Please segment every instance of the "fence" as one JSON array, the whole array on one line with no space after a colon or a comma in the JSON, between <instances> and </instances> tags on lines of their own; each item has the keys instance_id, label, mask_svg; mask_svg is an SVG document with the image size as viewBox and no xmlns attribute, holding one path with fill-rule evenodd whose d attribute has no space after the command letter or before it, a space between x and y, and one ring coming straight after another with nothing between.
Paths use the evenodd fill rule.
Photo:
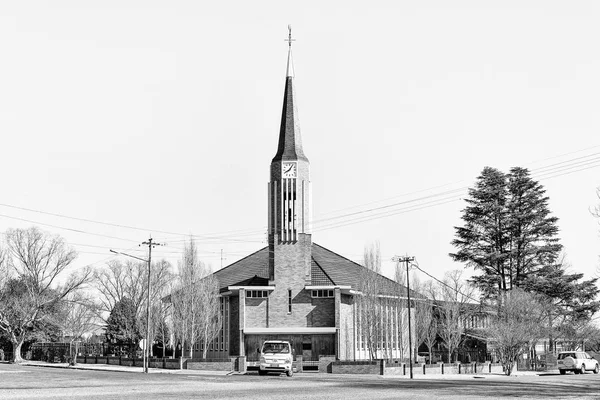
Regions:
<instances>
[{"instance_id":1,"label":"fence","mask_svg":"<svg viewBox=\"0 0 600 400\"><path fill-rule=\"evenodd\" d=\"M231 371L235 370L237 363L237 357L233 357L228 360L215 359L157 358L149 358L149 368L166 369L210 370L213 371ZM77 363L86 364L102 364L139 367L143 367L143 358L133 358L118 356L77 356Z\"/></svg>"},{"instance_id":2,"label":"fence","mask_svg":"<svg viewBox=\"0 0 600 400\"><path fill-rule=\"evenodd\" d=\"M534 357L522 358L517 359L517 371L546 371L558 368L555 354L542 354Z\"/></svg>"}]
</instances>

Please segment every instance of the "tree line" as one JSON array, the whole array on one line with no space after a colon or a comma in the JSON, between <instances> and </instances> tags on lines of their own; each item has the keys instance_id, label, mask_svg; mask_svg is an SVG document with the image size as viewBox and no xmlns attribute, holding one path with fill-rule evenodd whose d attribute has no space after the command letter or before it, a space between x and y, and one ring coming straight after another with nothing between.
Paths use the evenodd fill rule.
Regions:
<instances>
[{"instance_id":1,"label":"tree line","mask_svg":"<svg viewBox=\"0 0 600 400\"><path fill-rule=\"evenodd\" d=\"M487 337L498 353L506 373L510 374L518 356L535 348L535 344L542 338L546 338L552 352L557 339L565 340L577 337L580 333L593 331L592 317L599 309L597 278L583 280L583 273L572 273L559 239L558 217L552 215L548 205L549 199L542 185L531 177L527 168L514 167L507 173L487 166L477 179L474 187L470 189L462 215L463 225L455 228L455 237L452 244L457 250L449 256L455 261L463 263L475 272L469 282L480 292L482 303L490 309L493 316L491 325L487 331Z\"/></svg>"},{"instance_id":2,"label":"tree line","mask_svg":"<svg viewBox=\"0 0 600 400\"><path fill-rule=\"evenodd\" d=\"M139 340L146 337L146 309L148 294L148 263L115 259L98 268L72 268L78 254L60 237L34 227L27 229L8 229L5 234L6 244L0 251L0 345L9 343L13 362L22 362L22 345L38 341L61 341L67 336L71 342L77 342L95 332L101 332L111 352L132 356L136 354ZM191 358L194 343L203 342L204 358L209 345L221 328L218 285L208 266L199 259L196 246L191 237L185 244L176 270L166 259L152 262L150 269L150 336L164 357L166 344L182 346Z\"/></svg>"},{"instance_id":3,"label":"tree line","mask_svg":"<svg viewBox=\"0 0 600 400\"><path fill-rule=\"evenodd\" d=\"M413 349L424 343L429 350L429 359L433 359L432 349L440 340L446 348L448 361L453 361L467 334L476 333L486 338L489 345L499 357L507 374L511 374L514 364L519 356L533 351L540 340L547 340L550 352L555 352L558 339L567 348L574 348L585 343L600 350L600 331L591 320L599 309L597 278L585 279L582 273L572 272L559 238L558 218L549 210L549 199L542 185L531 177L527 168L514 167L507 174L495 168L485 167L469 192L461 216L463 224L455 228L455 237L451 244L457 250L449 255L452 260L464 264L465 270L448 270L441 281L411 282L411 288L428 300L413 299L411 306L415 344ZM365 246L363 265L367 268L359 284L361 294L356 301L360 303L358 329L369 350L369 358L381 357L383 339L380 332L385 331L386 309L382 304L390 301L380 281L367 271L381 272L379 244ZM409 354L407 335L408 309L405 291L394 294L398 305L392 309L399 314L396 319L401 325L401 358L407 359ZM397 267L395 281L406 286L405 270ZM469 320L476 317L485 319L486 323L477 327L469 324ZM591 210L593 215L600 218L600 206ZM472 276L466 276L466 270L472 270Z\"/></svg>"}]
</instances>

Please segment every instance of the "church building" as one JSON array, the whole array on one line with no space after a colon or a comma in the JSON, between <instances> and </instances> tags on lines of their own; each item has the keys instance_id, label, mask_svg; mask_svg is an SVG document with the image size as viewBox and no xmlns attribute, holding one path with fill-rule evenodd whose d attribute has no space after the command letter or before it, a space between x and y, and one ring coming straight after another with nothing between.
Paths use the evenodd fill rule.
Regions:
<instances>
[{"instance_id":1,"label":"church building","mask_svg":"<svg viewBox=\"0 0 600 400\"><path fill-rule=\"evenodd\" d=\"M268 246L214 273L219 283L223 327L208 350L207 358L226 359L235 356L246 356L250 362L258 359L257 349L265 339L287 340L291 342L297 356L302 354L304 361L316 360L323 355L333 356L341 360L369 359L369 353L388 358L407 357L408 330L406 324L406 288L389 279L313 242L311 232L311 199L310 164L302 146L295 91L290 32L284 95L277 151L270 164L270 181L268 185ZM377 284L378 314L376 341L368 338L373 335L372 327L366 327L360 300L364 295L361 284L367 277ZM200 355L202 349L195 347L195 354Z\"/></svg>"}]
</instances>

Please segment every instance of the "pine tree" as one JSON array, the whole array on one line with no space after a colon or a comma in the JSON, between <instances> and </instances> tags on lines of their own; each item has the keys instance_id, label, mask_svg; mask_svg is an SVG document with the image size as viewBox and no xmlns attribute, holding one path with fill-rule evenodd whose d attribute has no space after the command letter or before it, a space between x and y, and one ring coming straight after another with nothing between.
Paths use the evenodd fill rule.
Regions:
<instances>
[{"instance_id":1,"label":"pine tree","mask_svg":"<svg viewBox=\"0 0 600 400\"><path fill-rule=\"evenodd\" d=\"M486 297L497 298L499 293L522 286L525 279L537 273L542 268L555 262L562 247L558 241L558 218L552 216L548 207L548 199L542 185L530 177L527 169L516 167L506 174L487 166L478 178L475 187L469 190L469 196L466 200L467 206L463 211L464 227L456 227L456 237L452 243L459 251L449 255L456 261L463 262L481 272L478 276L473 277L472 281Z\"/></svg>"},{"instance_id":2,"label":"pine tree","mask_svg":"<svg viewBox=\"0 0 600 400\"><path fill-rule=\"evenodd\" d=\"M119 347L125 347L130 356L133 356L133 351L134 345L141 337L137 320L135 307L132 301L126 297L116 303L107 321L106 332L107 341L112 344Z\"/></svg>"},{"instance_id":3,"label":"pine tree","mask_svg":"<svg viewBox=\"0 0 600 400\"><path fill-rule=\"evenodd\" d=\"M506 206L507 197L506 184L506 176L498 170L490 167L485 167L478 179L474 188L469 189L469 196L466 200L467 206L463 211L463 220L465 224L463 227L455 227L456 237L451 243L459 250L449 255L456 261L463 262L482 273L472 278L472 282L479 288L484 296L491 296L500 291L510 289L507 271L507 262L509 255L507 224L508 220Z\"/></svg>"},{"instance_id":4,"label":"pine tree","mask_svg":"<svg viewBox=\"0 0 600 400\"><path fill-rule=\"evenodd\" d=\"M509 233L509 271L510 287L520 287L527 276L536 273L538 269L551 264L555 262L562 247L557 240L558 228L557 224L558 218L551 216L548 206L548 199L541 184L531 178L527 169L516 167L509 172L507 184L507 213L509 221L507 228Z\"/></svg>"}]
</instances>

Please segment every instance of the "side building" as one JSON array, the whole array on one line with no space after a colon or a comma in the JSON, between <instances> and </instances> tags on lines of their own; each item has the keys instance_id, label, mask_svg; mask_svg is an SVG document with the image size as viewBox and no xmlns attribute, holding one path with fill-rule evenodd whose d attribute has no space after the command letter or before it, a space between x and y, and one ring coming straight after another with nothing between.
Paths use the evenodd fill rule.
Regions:
<instances>
[{"instance_id":1,"label":"side building","mask_svg":"<svg viewBox=\"0 0 600 400\"><path fill-rule=\"evenodd\" d=\"M294 87L294 74L290 39L281 121L277 151L270 165L270 181L268 185L268 246L214 273L220 287L223 328L208 349L207 357L213 359L226 359L232 356L246 356L249 361L258 360L257 348L267 339L290 340L297 355L302 355L304 360L318 360L319 356L332 356L341 360L366 359L373 356L385 358L408 358L408 341L406 288L399 284L313 242L311 232L311 200L310 163L303 150ZM203 350L196 344L194 356L200 358ZM370 282L369 291L374 293L364 293L366 280ZM367 307L365 297L376 298ZM366 322L371 315L376 315L378 320Z\"/></svg>"}]
</instances>

